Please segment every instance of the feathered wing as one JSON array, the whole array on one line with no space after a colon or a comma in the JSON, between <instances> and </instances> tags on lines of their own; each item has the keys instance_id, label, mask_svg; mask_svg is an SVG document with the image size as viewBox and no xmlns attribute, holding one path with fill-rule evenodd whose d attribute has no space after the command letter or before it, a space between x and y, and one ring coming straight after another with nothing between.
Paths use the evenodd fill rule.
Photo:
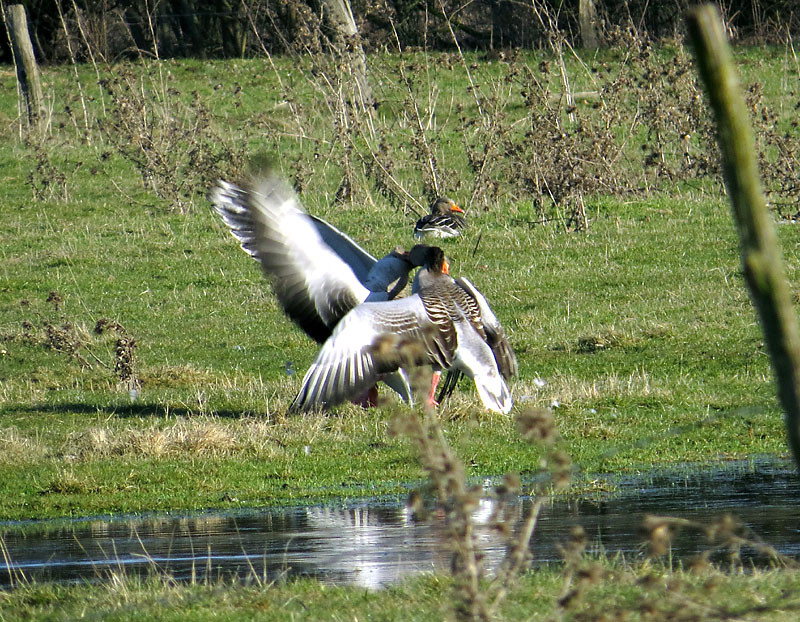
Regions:
<instances>
[{"instance_id":1,"label":"feathered wing","mask_svg":"<svg viewBox=\"0 0 800 622\"><path fill-rule=\"evenodd\" d=\"M366 282L370 272L377 260L350 237L323 219L312 215L307 215L324 242L331 248L336 249L337 254L352 270L362 284Z\"/></svg>"},{"instance_id":2,"label":"feathered wing","mask_svg":"<svg viewBox=\"0 0 800 622\"><path fill-rule=\"evenodd\" d=\"M518 376L518 367L517 360L504 329L490 307L482 293L465 277L460 277L454 281L467 292L476 302L480 311L480 317L487 337L486 341L494 355L499 371L505 379Z\"/></svg>"},{"instance_id":3,"label":"feathered wing","mask_svg":"<svg viewBox=\"0 0 800 622\"><path fill-rule=\"evenodd\" d=\"M418 295L386 302L366 303L358 306L339 322L330 338L324 344L305 376L301 389L290 407L289 411L304 411L331 406L360 395L379 380L387 378L402 367L427 363L450 366L455 352L449 352L436 340L437 334Z\"/></svg>"},{"instance_id":4,"label":"feathered wing","mask_svg":"<svg viewBox=\"0 0 800 622\"><path fill-rule=\"evenodd\" d=\"M512 400L510 392L498 368L493 351L469 322L465 319L454 323L458 336L458 347L453 365L473 379L484 407L491 411L507 414L512 409Z\"/></svg>"},{"instance_id":5,"label":"feathered wing","mask_svg":"<svg viewBox=\"0 0 800 622\"><path fill-rule=\"evenodd\" d=\"M466 222L464 218L457 214L439 214L435 215L428 215L421 218L416 222L414 230L414 237L419 240L424 237L443 238L457 237L465 227Z\"/></svg>"},{"instance_id":6,"label":"feathered wing","mask_svg":"<svg viewBox=\"0 0 800 622\"><path fill-rule=\"evenodd\" d=\"M290 411L304 411L331 406L360 395L379 380L405 367L427 363L441 369L459 370L473 379L482 402L488 410L508 413L512 406L511 394L498 367L496 355L475 315L475 309L466 309L465 300L460 300L469 293L451 282L451 286L424 288L417 294L407 298L381 303L365 303L355 308L342 319L321 349L305 376L301 389L290 407Z\"/></svg>"},{"instance_id":7,"label":"feathered wing","mask_svg":"<svg viewBox=\"0 0 800 622\"><path fill-rule=\"evenodd\" d=\"M274 174L268 174L247 189L221 180L211 191L210 198L216 210L246 252L255 258L271 281L276 295L286 314L314 339L321 343L326 340L339 320L368 296L369 292L347 262L351 256L359 271L376 261L348 237L323 221L309 217L302 208L296 195L284 181ZM345 249L347 260L335 252L325 238Z\"/></svg>"},{"instance_id":8,"label":"feathered wing","mask_svg":"<svg viewBox=\"0 0 800 622\"><path fill-rule=\"evenodd\" d=\"M455 284L460 288L461 294L452 296L458 301L473 330L468 331L462 326L458 326L459 358L450 370L437 395L437 400L440 404L452 394L464 373L473 378L482 400L487 409L507 413L511 406L511 398L506 384L502 381L517 375L517 360L503 328L482 294L467 278L455 279ZM491 354L491 358L485 357L486 353ZM498 384L496 377L501 380Z\"/></svg>"}]
</instances>

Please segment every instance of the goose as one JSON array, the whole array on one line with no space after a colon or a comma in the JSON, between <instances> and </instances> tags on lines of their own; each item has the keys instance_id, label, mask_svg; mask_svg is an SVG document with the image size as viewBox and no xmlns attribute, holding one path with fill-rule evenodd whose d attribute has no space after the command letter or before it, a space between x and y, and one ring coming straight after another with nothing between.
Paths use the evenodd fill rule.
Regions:
<instances>
[{"instance_id":1,"label":"goose","mask_svg":"<svg viewBox=\"0 0 800 622\"><path fill-rule=\"evenodd\" d=\"M504 330L481 293L465 278L454 280L449 274L449 266L441 248L427 245L415 245L408 254L411 262L422 267L418 276L419 290L409 297L378 303L366 302L356 307L341 319L306 373L300 390L290 407L289 411L305 411L332 406L359 394L385 376L410 363L401 353L404 349L416 364L429 363L435 371L427 403L435 404L433 398L441 370L457 370L473 379L484 407L488 410L507 414L512 406L511 394L504 380L517 374L517 362Z\"/></svg>"},{"instance_id":2,"label":"goose","mask_svg":"<svg viewBox=\"0 0 800 622\"><path fill-rule=\"evenodd\" d=\"M257 260L268 279L285 314L318 343L325 343L341 319L361 302L381 303L395 298L405 287L412 265L403 249L395 249L379 261L334 226L305 212L297 196L280 175L269 169L242 187L220 179L210 191L209 200L243 250ZM402 369L381 378L409 404L412 400L408 378ZM364 405L371 405L376 394L370 393Z\"/></svg>"},{"instance_id":3,"label":"goose","mask_svg":"<svg viewBox=\"0 0 800 622\"><path fill-rule=\"evenodd\" d=\"M425 215L416 222L414 229L414 236L418 241L425 237L445 238L459 236L466 225L465 212L453 201L446 197L441 197L432 203L429 214Z\"/></svg>"}]
</instances>

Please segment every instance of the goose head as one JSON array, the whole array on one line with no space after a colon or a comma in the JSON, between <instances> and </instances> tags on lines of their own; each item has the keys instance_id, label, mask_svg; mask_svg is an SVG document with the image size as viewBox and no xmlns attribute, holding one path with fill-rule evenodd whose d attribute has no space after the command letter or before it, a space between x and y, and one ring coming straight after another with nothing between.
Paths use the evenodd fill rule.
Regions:
<instances>
[{"instance_id":1,"label":"goose head","mask_svg":"<svg viewBox=\"0 0 800 622\"><path fill-rule=\"evenodd\" d=\"M431 215L438 216L452 215L453 213L464 214L464 210L457 205L454 201L447 197L438 197L430 206Z\"/></svg>"},{"instance_id":2,"label":"goose head","mask_svg":"<svg viewBox=\"0 0 800 622\"><path fill-rule=\"evenodd\" d=\"M424 268L432 272L439 273L449 274L449 265L443 251L440 247L432 246L424 244L416 244L408 253L408 258L412 265Z\"/></svg>"}]
</instances>

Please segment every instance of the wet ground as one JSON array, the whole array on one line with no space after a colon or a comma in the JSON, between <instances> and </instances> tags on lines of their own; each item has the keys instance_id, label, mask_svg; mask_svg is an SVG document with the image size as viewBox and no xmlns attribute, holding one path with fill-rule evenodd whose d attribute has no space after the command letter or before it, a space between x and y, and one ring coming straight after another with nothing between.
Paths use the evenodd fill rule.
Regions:
<instances>
[{"instance_id":1,"label":"wet ground","mask_svg":"<svg viewBox=\"0 0 800 622\"><path fill-rule=\"evenodd\" d=\"M269 581L286 576L311 576L330 583L356 585L372 588L387 585L409 574L449 567L443 516L434 511L423 521L412 516L401 502L367 501L348 505L301 507L181 516L128 517L105 520L0 522L0 586L7 587L21 580L92 581L114 572L165 572L181 580L201 580L232 576ZM790 463L760 461L726 464L718 469L697 471L688 468L617 482L618 492L589 499L558 499L544 505L531 546L534 565L561 560L560 547L574 526L582 526L589 540L589 552L622 553L630 559L647 555L642 523L646 515L674 516L693 521L700 526L710 526L726 515L732 515L743 525L736 533L771 545L783 555L800 559L800 481ZM499 563L505 552L505 541L489 525L497 501L485 500L474 514L485 565L490 569ZM678 531L668 551L673 564L682 563L711 547L698 529L688 526ZM511 501L509 521L517 525L529 513L533 500L525 497ZM757 547L742 546L739 559L746 565L773 563ZM712 559L728 564L728 550L713 550Z\"/></svg>"}]
</instances>

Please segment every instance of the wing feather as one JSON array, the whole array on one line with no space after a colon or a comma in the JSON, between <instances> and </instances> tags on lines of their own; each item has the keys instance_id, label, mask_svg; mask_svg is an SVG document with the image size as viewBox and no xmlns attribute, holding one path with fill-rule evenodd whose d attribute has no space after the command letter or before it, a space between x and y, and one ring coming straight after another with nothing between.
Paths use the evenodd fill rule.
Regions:
<instances>
[{"instance_id":1,"label":"wing feather","mask_svg":"<svg viewBox=\"0 0 800 622\"><path fill-rule=\"evenodd\" d=\"M326 341L304 377L301 389L290 407L289 411L304 411L331 406L360 395L384 376L397 371L404 364L410 363L397 351L405 343L423 344L421 360L412 361L417 364L427 361L436 364L440 356L435 349L435 340L430 339L431 324L424 306L418 295L391 301L376 303L364 303L355 308L339 322L330 338ZM382 340L391 340L388 353L382 351Z\"/></svg>"},{"instance_id":2,"label":"wing feather","mask_svg":"<svg viewBox=\"0 0 800 622\"><path fill-rule=\"evenodd\" d=\"M461 287L476 301L480 314L480 318L486 334L486 340L493 353L499 369L505 379L518 376L518 366L516 357L504 329L483 295L466 277L460 277L454 281Z\"/></svg>"},{"instance_id":3,"label":"wing feather","mask_svg":"<svg viewBox=\"0 0 800 622\"><path fill-rule=\"evenodd\" d=\"M320 219L313 219L303 210L295 193L281 178L271 172L245 189L221 180L211 191L210 198L216 210L245 251L256 259L272 282L275 293L285 313L313 338L320 343L329 337L334 326L350 310L365 299L369 293L347 261L353 260L356 271L363 271L376 261L348 237Z\"/></svg>"}]
</instances>

